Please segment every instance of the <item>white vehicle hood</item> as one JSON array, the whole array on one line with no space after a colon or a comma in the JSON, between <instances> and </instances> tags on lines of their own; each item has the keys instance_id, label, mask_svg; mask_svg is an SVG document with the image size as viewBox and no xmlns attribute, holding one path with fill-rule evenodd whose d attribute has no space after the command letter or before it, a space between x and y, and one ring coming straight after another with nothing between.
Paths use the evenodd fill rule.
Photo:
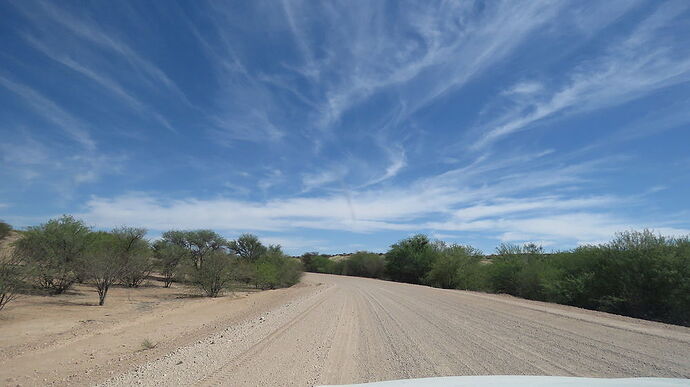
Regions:
<instances>
[{"instance_id":1,"label":"white vehicle hood","mask_svg":"<svg viewBox=\"0 0 690 387\"><path fill-rule=\"evenodd\" d=\"M565 387L639 387L645 386L652 387L690 387L690 379L660 378L653 377L633 378L592 378L549 376L528 376L520 375L514 376L502 375L500 376L471 376L441 377L399 380L347 385L348 386L377 387L500 387L504 386L519 387L544 387L548 386Z\"/></svg>"}]
</instances>

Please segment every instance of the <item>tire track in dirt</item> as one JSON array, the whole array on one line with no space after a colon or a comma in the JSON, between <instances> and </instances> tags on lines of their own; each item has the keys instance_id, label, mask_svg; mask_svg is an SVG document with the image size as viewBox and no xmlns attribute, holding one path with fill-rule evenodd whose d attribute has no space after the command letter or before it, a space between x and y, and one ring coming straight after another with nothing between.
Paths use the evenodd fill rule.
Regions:
<instances>
[{"instance_id":1,"label":"tire track in dirt","mask_svg":"<svg viewBox=\"0 0 690 387\"><path fill-rule=\"evenodd\" d=\"M253 357L259 356L262 352L267 351L268 347L278 340L296 325L301 323L309 317L313 318L312 313L324 303L328 300L325 292L318 301L296 316L286 324L281 326L256 344L221 366L217 371L210 374L195 383L200 386L212 386L221 385L227 381L232 380L231 376L238 368L247 367L249 362L253 361Z\"/></svg>"}]
</instances>

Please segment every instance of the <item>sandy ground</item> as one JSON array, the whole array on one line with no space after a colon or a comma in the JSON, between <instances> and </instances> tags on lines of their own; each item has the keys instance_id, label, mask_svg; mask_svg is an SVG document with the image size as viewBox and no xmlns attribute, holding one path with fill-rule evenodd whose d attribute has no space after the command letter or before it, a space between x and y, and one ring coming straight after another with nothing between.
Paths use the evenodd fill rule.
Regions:
<instances>
[{"instance_id":1,"label":"sandy ground","mask_svg":"<svg viewBox=\"0 0 690 387\"><path fill-rule=\"evenodd\" d=\"M105 308L79 304L85 295L24 299L4 314L0 321L0 384L155 385L204 385L267 386L337 384L436 376L508 374L623 377L640 376L690 377L690 329L504 296L439 289L360 278L307 274L301 284L291 288L215 299L191 299L178 289L118 290ZM154 349L140 350L144 338L158 344ZM95 294L88 293L90 303L94 302Z\"/></svg>"}]
</instances>

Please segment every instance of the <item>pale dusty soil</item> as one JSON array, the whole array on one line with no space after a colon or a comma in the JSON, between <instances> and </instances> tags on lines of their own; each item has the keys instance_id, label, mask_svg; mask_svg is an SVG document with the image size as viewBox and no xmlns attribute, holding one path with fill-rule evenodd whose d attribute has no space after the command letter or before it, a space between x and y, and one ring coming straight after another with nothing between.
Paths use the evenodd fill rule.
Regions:
<instances>
[{"instance_id":1,"label":"pale dusty soil","mask_svg":"<svg viewBox=\"0 0 690 387\"><path fill-rule=\"evenodd\" d=\"M438 289L359 278L306 274L302 283L292 288L214 299L175 298L182 289L116 289L104 308L79 304L96 301L94 292L76 296L25 298L1 314L0 326L0 384L155 385L203 385L266 386L334 384L435 376L503 374L601 376L614 377L641 376L690 377L690 329L504 296ZM140 351L140 344L145 337L159 344L152 350Z\"/></svg>"}]
</instances>

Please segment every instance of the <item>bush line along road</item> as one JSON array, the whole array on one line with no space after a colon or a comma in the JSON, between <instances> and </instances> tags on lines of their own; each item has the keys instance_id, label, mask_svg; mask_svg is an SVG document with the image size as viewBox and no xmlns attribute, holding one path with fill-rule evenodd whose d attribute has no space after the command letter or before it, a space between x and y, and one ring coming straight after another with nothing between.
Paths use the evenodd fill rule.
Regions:
<instances>
[{"instance_id":1,"label":"bush line along road","mask_svg":"<svg viewBox=\"0 0 690 387\"><path fill-rule=\"evenodd\" d=\"M291 288L257 293L240 299L201 299L215 304L185 303L175 314L151 313L101 332L95 331L11 356L0 354L2 380L25 381L24 372L58 384L149 385L220 385L249 386L329 384L448 375L514 374L599 376L611 377L640 376L690 377L690 329L565 306L525 300L508 296L449 290L363 278L306 273L301 283ZM101 348L105 342L139 330L170 330L158 346L148 351L130 351L123 357L114 349ZM204 310L212 310L217 314L179 332L167 327L176 319L187 314L204 315ZM74 363L81 351L104 351L88 361Z\"/></svg>"},{"instance_id":2,"label":"bush line along road","mask_svg":"<svg viewBox=\"0 0 690 387\"><path fill-rule=\"evenodd\" d=\"M417 235L394 244L386 256L365 252L333 260L315 253L303 254L301 261L283 254L280 246L263 246L256 236L245 234L232 242L209 230L169 231L151 247L143 229L122 227L109 232L93 231L74 218L63 217L21 233L6 229L0 265L0 293L11 296L12 306L0 315L0 384L13 385L290 385L338 384L452 375L543 375L617 377L648 376L690 378L690 328L510 296L460 290L470 288L546 299L568 294L570 303L687 323L686 290L688 238L669 239L647 232L620 233L612 243L551 255L535 245L498 247L496 256L486 257L470 246L448 245ZM309 272L300 279L302 264L309 270L397 279L401 282ZM654 282L635 283L637 277ZM426 283L437 288L402 282Z\"/></svg>"}]
</instances>

